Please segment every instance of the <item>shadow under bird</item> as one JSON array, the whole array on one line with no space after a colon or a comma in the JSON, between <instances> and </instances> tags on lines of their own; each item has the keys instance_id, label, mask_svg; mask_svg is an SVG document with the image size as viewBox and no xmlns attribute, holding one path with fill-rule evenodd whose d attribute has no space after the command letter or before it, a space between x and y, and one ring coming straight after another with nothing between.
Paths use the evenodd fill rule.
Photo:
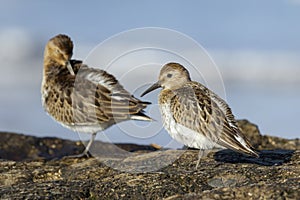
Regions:
<instances>
[{"instance_id":1,"label":"shadow under bird","mask_svg":"<svg viewBox=\"0 0 300 200\"><path fill-rule=\"evenodd\" d=\"M204 150L215 148L227 148L251 156L258 157L257 153L246 138L239 129L231 110L225 101L213 92L200 83L191 80L188 70L178 63L168 63L162 67L159 76L159 80L144 92L141 96L142 96L158 88L162 88L162 89L159 95L159 105L163 120L164 126L172 138L180 142L189 147L200 149L196 166L196 170L201 158L204 154Z\"/></svg>"},{"instance_id":2,"label":"shadow under bird","mask_svg":"<svg viewBox=\"0 0 300 200\"><path fill-rule=\"evenodd\" d=\"M63 126L75 131L86 133L90 133L91 137L83 153L77 157L88 155L89 150L96 136L97 132L102 131L116 123L128 120L133 120L152 121L151 118L144 114L143 110L150 103L142 101L136 98L123 88L114 76L103 70L91 68L84 64L80 60L71 60L73 49L73 43L67 35L60 34L50 39L45 47L44 58L44 65L42 85L41 89L42 95L42 104L47 113Z\"/></svg>"}]
</instances>

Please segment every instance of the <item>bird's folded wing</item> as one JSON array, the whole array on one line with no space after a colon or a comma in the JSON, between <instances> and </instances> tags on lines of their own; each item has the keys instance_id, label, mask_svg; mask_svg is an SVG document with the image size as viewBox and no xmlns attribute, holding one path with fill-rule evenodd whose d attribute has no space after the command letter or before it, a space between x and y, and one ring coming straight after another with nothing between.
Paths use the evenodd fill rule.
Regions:
<instances>
[{"instance_id":1,"label":"bird's folded wing","mask_svg":"<svg viewBox=\"0 0 300 200\"><path fill-rule=\"evenodd\" d=\"M171 111L176 122L199 133L207 137L216 143L227 148L233 149L244 153L253 154L251 146L245 137L240 132L237 126L233 115L227 103L207 88L199 83L191 82L184 87L177 90L173 91L173 97L171 98L170 107Z\"/></svg>"},{"instance_id":2,"label":"bird's folded wing","mask_svg":"<svg viewBox=\"0 0 300 200\"><path fill-rule=\"evenodd\" d=\"M94 123L98 123L110 121L110 120L119 121L125 120L130 118L130 116L142 112L142 109L146 107L147 102L143 102L134 97L129 93L117 82L112 82L115 80L113 77L107 76L112 80L106 80L104 86L102 83L105 81L96 82L81 76L79 72L76 76L70 77L65 79L62 89L65 93L65 98L70 98L68 101L72 102L73 111L74 119L75 123L83 125L85 123L89 124ZM111 84L109 88L105 87L107 84ZM117 92L115 96L113 92ZM96 77L94 76L90 75L92 77Z\"/></svg>"}]
</instances>

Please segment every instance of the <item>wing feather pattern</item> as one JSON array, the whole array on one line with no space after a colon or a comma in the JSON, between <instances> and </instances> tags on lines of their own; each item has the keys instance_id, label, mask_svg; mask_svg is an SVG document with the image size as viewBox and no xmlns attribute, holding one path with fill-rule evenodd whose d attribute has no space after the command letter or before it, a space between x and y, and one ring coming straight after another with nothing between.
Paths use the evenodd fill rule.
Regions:
<instances>
[{"instance_id":1,"label":"wing feather pattern","mask_svg":"<svg viewBox=\"0 0 300 200\"><path fill-rule=\"evenodd\" d=\"M181 88L173 91L168 91L173 95L170 100L171 110L174 120L178 123L207 137L217 144L236 151L257 157L258 155L248 141L243 135L238 128L235 120L230 108L229 107L226 102L217 95L201 84L196 82L189 82Z\"/></svg>"},{"instance_id":2,"label":"wing feather pattern","mask_svg":"<svg viewBox=\"0 0 300 200\"><path fill-rule=\"evenodd\" d=\"M151 121L151 118L145 115L143 109L150 103L141 101L133 96L121 86L114 76L102 70L90 68L85 65L83 65L81 61L71 60L71 64L76 75L74 76L67 71L61 70L59 76L50 76L48 81L56 81L56 88L52 88L49 91L53 94L49 94L45 102L56 102L48 108L49 112L59 121L66 123L72 121L71 125L94 125L104 123L109 125L122 121L132 119L144 120ZM64 93L57 99L57 93ZM66 110L70 113L60 114L66 111ZM65 109L67 107L73 107L70 109Z\"/></svg>"}]
</instances>

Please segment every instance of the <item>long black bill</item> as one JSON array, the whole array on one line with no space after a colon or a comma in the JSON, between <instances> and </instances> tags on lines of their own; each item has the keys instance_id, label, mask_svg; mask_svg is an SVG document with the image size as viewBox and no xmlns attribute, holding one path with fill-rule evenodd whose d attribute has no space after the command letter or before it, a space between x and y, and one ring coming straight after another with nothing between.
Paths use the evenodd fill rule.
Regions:
<instances>
[{"instance_id":1,"label":"long black bill","mask_svg":"<svg viewBox=\"0 0 300 200\"><path fill-rule=\"evenodd\" d=\"M158 81L157 83L155 83L145 91L141 94L141 98L142 97L146 94L156 89L161 87L161 86Z\"/></svg>"}]
</instances>

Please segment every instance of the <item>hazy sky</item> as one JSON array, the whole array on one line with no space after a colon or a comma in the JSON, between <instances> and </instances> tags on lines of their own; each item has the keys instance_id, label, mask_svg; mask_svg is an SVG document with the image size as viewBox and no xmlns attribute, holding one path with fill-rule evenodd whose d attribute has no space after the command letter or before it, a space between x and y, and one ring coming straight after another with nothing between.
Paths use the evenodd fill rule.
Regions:
<instances>
[{"instance_id":1,"label":"hazy sky","mask_svg":"<svg viewBox=\"0 0 300 200\"><path fill-rule=\"evenodd\" d=\"M163 1L157 0L150 1L132 0L124 1L120 0L94 1L40 1L2 0L0 10L0 25L1 29L17 27L25 29L36 36L48 38L58 33L64 32L69 34L78 41L92 42L92 43L101 41L119 32L133 28L149 26L161 27L173 29L184 33L199 41L207 48L250 48L300 50L300 27L299 23L300 15L300 0L225 0L227 1L215 0L204 1L194 0L187 1L179 0L167 0Z\"/></svg>"}]
</instances>

